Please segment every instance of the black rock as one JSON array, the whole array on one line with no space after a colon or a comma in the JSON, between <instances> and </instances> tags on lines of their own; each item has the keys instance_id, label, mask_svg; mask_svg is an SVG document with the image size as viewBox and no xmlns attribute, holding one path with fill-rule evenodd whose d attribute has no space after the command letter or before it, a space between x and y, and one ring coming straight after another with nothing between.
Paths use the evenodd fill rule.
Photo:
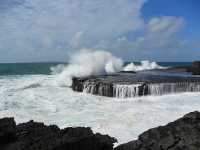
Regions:
<instances>
[{"instance_id":1,"label":"black rock","mask_svg":"<svg viewBox=\"0 0 200 150\"><path fill-rule=\"evenodd\" d=\"M130 143L124 144L123 144L115 148L115 150L199 150L200 148L200 112L193 112L186 115L182 118L177 120L177 121L170 123L168 125L155 128L149 130L145 132L139 136L138 140L129 142Z\"/></svg>"},{"instance_id":2,"label":"black rock","mask_svg":"<svg viewBox=\"0 0 200 150\"><path fill-rule=\"evenodd\" d=\"M192 71L193 75L200 75L200 61L194 61L192 64Z\"/></svg>"},{"instance_id":3,"label":"black rock","mask_svg":"<svg viewBox=\"0 0 200 150\"><path fill-rule=\"evenodd\" d=\"M83 92L89 93L95 95L111 97L119 97L119 96L120 95L124 95L124 97L120 97L120 98L125 98L130 97L131 94L127 94L134 90L131 90L133 89L127 90L129 88L125 88L122 90L116 89L116 85L138 85L140 86L134 88L139 92L134 96L142 96L149 95L153 94L151 93L150 88L154 85L161 85L162 89L159 91L163 91L164 94L167 94L171 92L191 92L198 91L198 88L196 91L195 88L200 85L200 77L196 76L189 75L189 73L185 74L179 70L179 74L174 74L178 72L174 67L174 70L169 71L169 69L163 70L152 70L134 73L135 72L121 72L108 75L100 75L76 78L76 77L73 78L72 87L73 90L79 92ZM181 70L187 69L185 68L187 67L183 68L178 68ZM119 91L120 92L124 92L125 94L119 94ZM194 85L187 86L191 83ZM156 94L157 93L153 93L155 96ZM126 89L127 93L125 92Z\"/></svg>"},{"instance_id":4,"label":"black rock","mask_svg":"<svg viewBox=\"0 0 200 150\"><path fill-rule=\"evenodd\" d=\"M16 139L16 125L14 119L15 118L3 118L5 119L0 119L0 145L4 145L13 141Z\"/></svg>"},{"instance_id":5,"label":"black rock","mask_svg":"<svg viewBox=\"0 0 200 150\"><path fill-rule=\"evenodd\" d=\"M0 146L0 150L113 150L113 145L116 141L116 139L112 138L107 135L95 134L92 132L90 128L81 128L83 127L59 129L56 125L47 126L42 123L39 123L32 121L26 123L20 124L16 126L13 118L6 118L4 119L0 119L1 138L4 142L1 141Z\"/></svg>"}]
</instances>

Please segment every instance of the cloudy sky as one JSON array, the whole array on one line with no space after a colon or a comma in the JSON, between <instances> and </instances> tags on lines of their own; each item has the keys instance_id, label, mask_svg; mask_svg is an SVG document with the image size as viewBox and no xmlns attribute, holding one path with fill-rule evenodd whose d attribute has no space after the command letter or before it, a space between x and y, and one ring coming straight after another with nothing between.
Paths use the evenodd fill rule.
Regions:
<instances>
[{"instance_id":1,"label":"cloudy sky","mask_svg":"<svg viewBox=\"0 0 200 150\"><path fill-rule=\"evenodd\" d=\"M67 61L70 54L83 48L108 50L114 54L121 57L125 60L141 60L170 61L188 61L200 59L200 21L199 17L200 11L200 1L198 0L119 0L29 0L0 0L0 62L24 62L47 61Z\"/></svg>"}]
</instances>

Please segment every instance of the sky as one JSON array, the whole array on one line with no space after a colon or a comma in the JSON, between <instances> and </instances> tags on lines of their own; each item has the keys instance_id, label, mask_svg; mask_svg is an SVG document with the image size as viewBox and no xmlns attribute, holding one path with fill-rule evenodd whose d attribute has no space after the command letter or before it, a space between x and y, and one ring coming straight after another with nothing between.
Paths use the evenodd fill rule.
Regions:
<instances>
[{"instance_id":1,"label":"sky","mask_svg":"<svg viewBox=\"0 0 200 150\"><path fill-rule=\"evenodd\" d=\"M0 0L0 63L27 62L67 61L71 54L82 49L99 50L107 50L127 61L138 61L142 60L163 61L187 61L200 60L200 21L199 17L200 11L200 0L83 0L59 0L55 1L49 0Z\"/></svg>"}]
</instances>

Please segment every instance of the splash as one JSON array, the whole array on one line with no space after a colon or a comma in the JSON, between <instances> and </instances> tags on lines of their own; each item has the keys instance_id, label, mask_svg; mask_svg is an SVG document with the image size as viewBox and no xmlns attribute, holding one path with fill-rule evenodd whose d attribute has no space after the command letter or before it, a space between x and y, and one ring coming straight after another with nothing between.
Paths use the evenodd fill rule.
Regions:
<instances>
[{"instance_id":1,"label":"splash","mask_svg":"<svg viewBox=\"0 0 200 150\"><path fill-rule=\"evenodd\" d=\"M53 68L52 70L54 74L58 71L58 76L56 76L56 79L59 84L63 86L71 86L73 77L83 77L93 75L98 75L109 74L117 72L123 70L123 61L122 59L117 57L106 51L101 50L97 51L87 50L82 50L78 53L76 53L70 57L70 63L66 66L58 66L58 68Z\"/></svg>"},{"instance_id":2,"label":"splash","mask_svg":"<svg viewBox=\"0 0 200 150\"><path fill-rule=\"evenodd\" d=\"M92 75L105 75L115 73L121 71L138 71L156 69L162 69L165 67L160 66L155 62L145 61L141 61L141 65L136 65L133 63L127 64L129 65L124 66L124 62L122 59L115 56L109 52L108 51L100 50L84 49L70 56L69 63L68 65L60 65L51 68L52 72L52 74L56 75L56 83L58 83L60 87L61 86L71 86L72 84L72 78L75 77L84 77Z\"/></svg>"},{"instance_id":3,"label":"splash","mask_svg":"<svg viewBox=\"0 0 200 150\"><path fill-rule=\"evenodd\" d=\"M151 62L147 60L144 61L141 61L141 65L136 65L133 63L131 63L129 64L124 67L124 71L139 71L146 70L157 69L161 69L165 68L159 65L155 62Z\"/></svg>"}]
</instances>

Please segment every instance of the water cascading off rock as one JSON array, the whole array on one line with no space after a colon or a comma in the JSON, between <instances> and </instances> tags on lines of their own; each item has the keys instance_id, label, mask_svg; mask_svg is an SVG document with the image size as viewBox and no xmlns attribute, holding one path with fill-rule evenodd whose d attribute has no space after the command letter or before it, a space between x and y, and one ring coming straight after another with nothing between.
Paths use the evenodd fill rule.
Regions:
<instances>
[{"instance_id":1,"label":"water cascading off rock","mask_svg":"<svg viewBox=\"0 0 200 150\"><path fill-rule=\"evenodd\" d=\"M72 87L74 91L89 93L95 95L111 97L124 98L128 98L149 95L161 95L173 93L188 92L200 92L200 77L186 76L164 76L148 74L134 73L126 73L122 72L124 73L119 73L111 75L103 76L94 76L83 78L74 78Z\"/></svg>"}]
</instances>

